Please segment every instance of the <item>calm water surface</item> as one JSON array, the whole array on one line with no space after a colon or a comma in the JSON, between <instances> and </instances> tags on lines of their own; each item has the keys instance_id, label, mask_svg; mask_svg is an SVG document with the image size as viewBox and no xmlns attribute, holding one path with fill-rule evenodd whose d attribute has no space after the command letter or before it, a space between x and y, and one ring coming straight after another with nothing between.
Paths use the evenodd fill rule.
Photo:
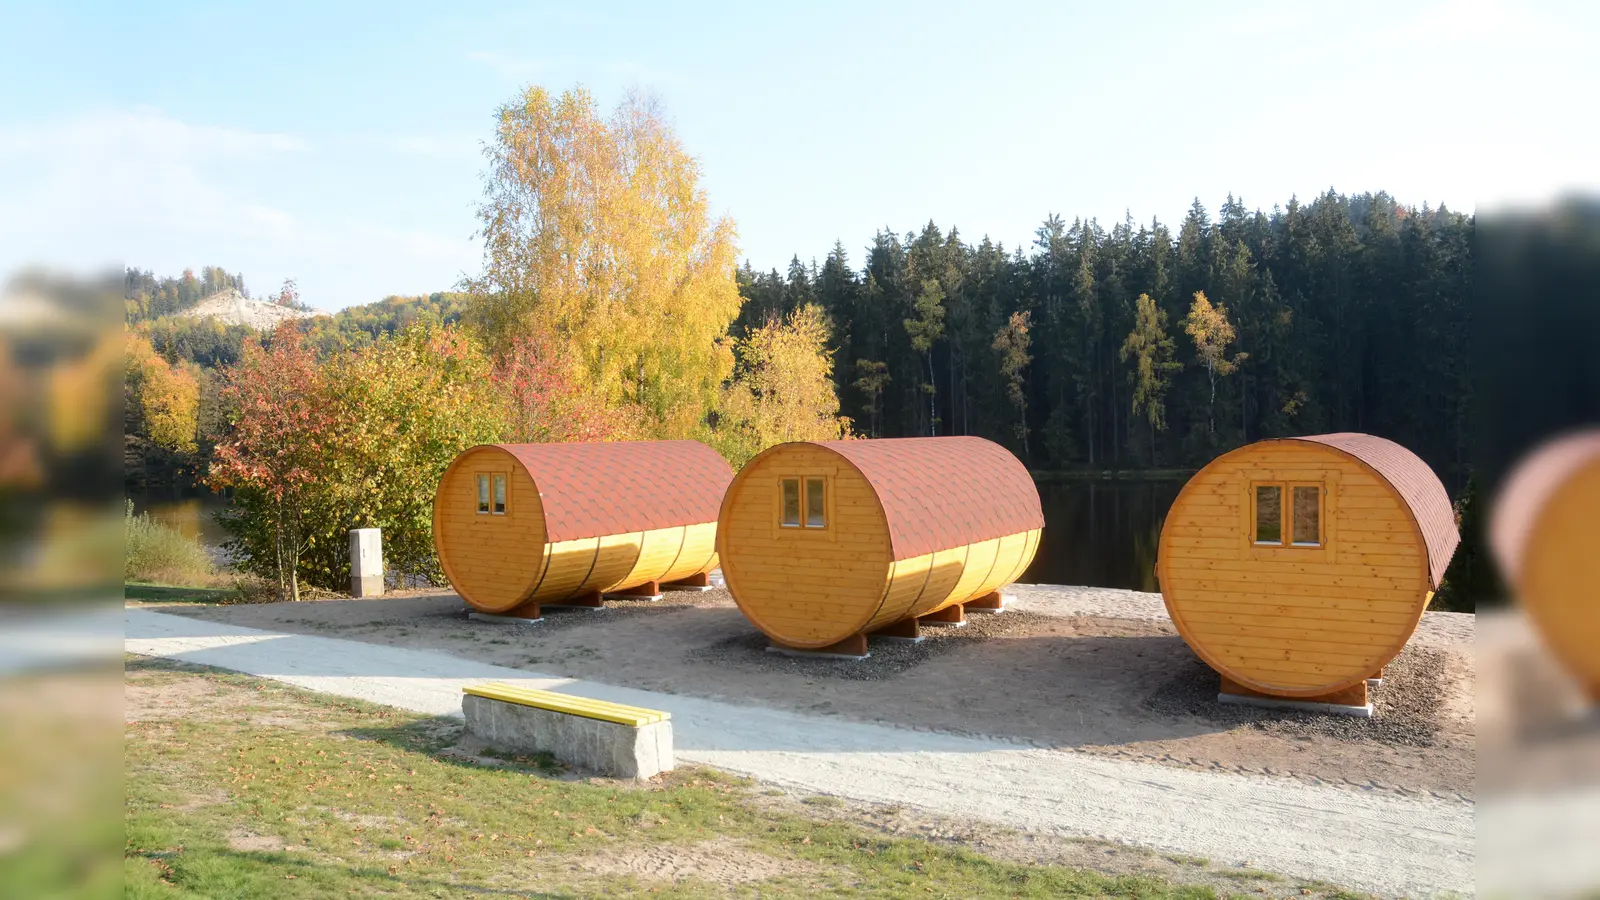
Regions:
<instances>
[{"instance_id":1,"label":"calm water surface","mask_svg":"<svg viewBox=\"0 0 1600 900\"><path fill-rule=\"evenodd\" d=\"M126 496L134 502L134 514L146 513L153 519L174 528L189 538L199 540L210 548L219 548L228 536L214 514L228 506L228 502L224 497L196 488L162 487L149 487L137 490L129 489Z\"/></svg>"},{"instance_id":2,"label":"calm water surface","mask_svg":"<svg viewBox=\"0 0 1600 900\"><path fill-rule=\"evenodd\" d=\"M1020 581L1024 583L1066 584L1156 591L1154 570L1157 543L1164 516L1182 486L1183 480L1116 481L1055 483L1038 485L1046 523L1039 551ZM150 516L215 549L227 538L214 514L228 505L224 498L201 491L158 488L129 493L137 512L148 512Z\"/></svg>"},{"instance_id":3,"label":"calm water surface","mask_svg":"<svg viewBox=\"0 0 1600 900\"><path fill-rule=\"evenodd\" d=\"M1035 560L1019 581L1023 583L1080 585L1156 592L1155 563L1159 534L1166 513L1185 482L1181 479L1159 480L1051 483L1038 485L1046 525Z\"/></svg>"}]
</instances>

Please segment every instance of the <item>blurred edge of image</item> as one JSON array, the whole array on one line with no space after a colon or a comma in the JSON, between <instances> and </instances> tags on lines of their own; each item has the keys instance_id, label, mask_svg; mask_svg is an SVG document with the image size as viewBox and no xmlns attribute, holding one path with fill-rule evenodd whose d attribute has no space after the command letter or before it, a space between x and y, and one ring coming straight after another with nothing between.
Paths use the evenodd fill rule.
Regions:
<instances>
[{"instance_id":1,"label":"blurred edge of image","mask_svg":"<svg viewBox=\"0 0 1600 900\"><path fill-rule=\"evenodd\" d=\"M1484 896L1591 896L1600 885L1600 856L1593 852L1600 834L1600 625L1600 485L1600 195L1571 192L1539 205L1480 209L1476 222L1472 326L1478 491L1489 503L1482 514L1462 522L1463 538L1478 550L1473 572L1494 586L1482 592L1504 602L1480 605L1478 620L1478 890Z\"/></svg>"},{"instance_id":2,"label":"blurred edge of image","mask_svg":"<svg viewBox=\"0 0 1600 900\"><path fill-rule=\"evenodd\" d=\"M0 894L40 898L112 896L121 892L121 623L117 580L122 564L121 479L123 345L121 271L65 272L37 268L0 274L0 557L0 791Z\"/></svg>"}]
</instances>

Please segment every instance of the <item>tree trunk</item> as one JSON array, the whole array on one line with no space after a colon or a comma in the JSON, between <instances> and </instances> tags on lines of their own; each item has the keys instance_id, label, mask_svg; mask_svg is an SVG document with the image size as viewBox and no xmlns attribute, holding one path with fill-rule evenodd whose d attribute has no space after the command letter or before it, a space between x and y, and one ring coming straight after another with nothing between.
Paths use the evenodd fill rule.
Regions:
<instances>
[{"instance_id":1,"label":"tree trunk","mask_svg":"<svg viewBox=\"0 0 1600 900\"><path fill-rule=\"evenodd\" d=\"M286 582L284 565L285 561L283 528L284 528L282 500L275 502L274 520L275 559L278 584L278 598L280 602L287 599L288 586Z\"/></svg>"}]
</instances>

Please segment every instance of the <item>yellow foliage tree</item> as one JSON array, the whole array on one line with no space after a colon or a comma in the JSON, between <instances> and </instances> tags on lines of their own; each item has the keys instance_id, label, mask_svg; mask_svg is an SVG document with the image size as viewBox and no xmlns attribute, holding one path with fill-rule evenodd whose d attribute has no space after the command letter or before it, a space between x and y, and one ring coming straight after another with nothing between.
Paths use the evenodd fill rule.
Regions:
<instances>
[{"instance_id":1,"label":"yellow foliage tree","mask_svg":"<svg viewBox=\"0 0 1600 900\"><path fill-rule=\"evenodd\" d=\"M1223 304L1211 304L1202 290L1194 294L1191 309L1185 320L1185 331L1192 339L1198 355L1207 372L1210 386L1208 421L1208 434L1214 435L1214 408L1217 378L1229 375L1249 355L1241 352L1230 358L1226 349L1236 340L1236 333Z\"/></svg>"},{"instance_id":2,"label":"yellow foliage tree","mask_svg":"<svg viewBox=\"0 0 1600 900\"><path fill-rule=\"evenodd\" d=\"M199 405L199 383L196 376L188 367L171 365L157 353L146 338L130 332L127 336L126 379L131 401L135 402L143 419L148 438L154 444L176 452L191 453L195 451Z\"/></svg>"},{"instance_id":3,"label":"yellow foliage tree","mask_svg":"<svg viewBox=\"0 0 1600 900\"><path fill-rule=\"evenodd\" d=\"M579 377L594 383L609 406L639 406L657 437L686 437L704 420L733 364L719 340L739 312L733 222L711 216L696 164L653 104L630 94L609 117L602 117L592 96L580 87L557 98L536 85L499 110L495 140L486 149L490 164L479 215L485 245L484 272L468 283L474 297L470 315L497 356L522 333L543 333L572 346Z\"/></svg>"},{"instance_id":4,"label":"yellow foliage tree","mask_svg":"<svg viewBox=\"0 0 1600 900\"><path fill-rule=\"evenodd\" d=\"M838 439L851 437L851 419L839 415L840 404L832 381L833 357L827 346L831 331L820 307L809 304L798 308L784 319L755 329L735 345L739 362L732 381L723 389L715 431L708 439L737 469L764 449L785 441Z\"/></svg>"}]
</instances>

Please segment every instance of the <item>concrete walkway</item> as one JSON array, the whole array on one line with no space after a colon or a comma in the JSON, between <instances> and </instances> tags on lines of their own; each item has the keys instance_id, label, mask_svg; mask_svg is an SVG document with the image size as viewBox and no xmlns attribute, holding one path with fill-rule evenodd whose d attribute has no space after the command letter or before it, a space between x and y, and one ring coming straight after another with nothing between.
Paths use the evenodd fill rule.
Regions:
<instances>
[{"instance_id":1,"label":"concrete walkway","mask_svg":"<svg viewBox=\"0 0 1600 900\"><path fill-rule=\"evenodd\" d=\"M898 804L1045 833L1110 840L1391 895L1473 894L1474 886L1474 805L1427 798L1411 799L1255 776L1223 775L800 714L580 681L491 665L434 653L335 639L274 633L129 608L126 612L126 651L220 667L319 691L424 713L460 717L463 685L488 679L671 711L678 757L786 787L869 802Z\"/></svg>"}]
</instances>

